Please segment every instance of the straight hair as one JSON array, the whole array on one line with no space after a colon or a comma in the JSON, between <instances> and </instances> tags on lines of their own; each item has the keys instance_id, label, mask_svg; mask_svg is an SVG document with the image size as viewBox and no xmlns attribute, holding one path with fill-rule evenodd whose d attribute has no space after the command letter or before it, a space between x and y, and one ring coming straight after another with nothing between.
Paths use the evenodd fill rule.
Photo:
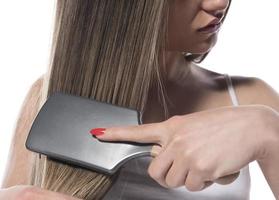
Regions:
<instances>
[{"instance_id":1,"label":"straight hair","mask_svg":"<svg viewBox=\"0 0 279 200\"><path fill-rule=\"evenodd\" d=\"M167 31L169 7L169 0L57 0L52 44L49 65L44 80L40 108L50 95L58 91L80 96L134 109L143 114L148 96L149 89L153 87L157 88L158 99L164 110L165 120L169 117L167 106L167 96L165 92L163 76L165 63L165 48L168 35ZM36 154L35 161L33 165L31 184L46 189L62 193L87 200L96 199L102 199L118 177L119 171L114 175L110 176L76 166L56 161L46 156ZM201 62L208 54L185 56L186 60ZM163 66L158 66L161 58Z\"/></svg>"},{"instance_id":2,"label":"straight hair","mask_svg":"<svg viewBox=\"0 0 279 200\"><path fill-rule=\"evenodd\" d=\"M166 109L162 81L162 73L159 69L159 57L163 54L165 46L165 40L167 36L168 0L57 0L51 53L49 66L44 81L41 106L53 92L63 92L138 110L142 113L147 99L150 86L155 85L158 89L158 94L162 104ZM83 199L101 199L109 189L115 181L120 172L110 176L76 166L56 161L43 155L37 155L33 168L31 184L46 189L66 194Z\"/></svg>"}]
</instances>

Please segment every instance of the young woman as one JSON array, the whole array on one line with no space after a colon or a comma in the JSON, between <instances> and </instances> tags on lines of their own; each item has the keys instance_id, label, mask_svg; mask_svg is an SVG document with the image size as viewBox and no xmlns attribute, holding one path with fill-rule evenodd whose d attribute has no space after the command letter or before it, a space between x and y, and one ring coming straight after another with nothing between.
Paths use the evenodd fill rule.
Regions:
<instances>
[{"instance_id":1,"label":"young woman","mask_svg":"<svg viewBox=\"0 0 279 200\"><path fill-rule=\"evenodd\" d=\"M218 33L230 4L230 0L160 0L156 1L142 0L109 0L89 1L58 1L55 48L51 69L44 77L44 88L48 88L48 94L58 90L139 109L143 113L142 118L145 125L134 127L106 127L105 134L97 136L102 140L128 140L140 142L154 142L154 158L141 158L130 161L121 170L116 180L112 179L103 184L109 177L93 176L98 178L82 181L93 174L72 170L45 159L46 167L37 164L32 183L37 183L41 187L80 198L131 199L249 199L250 179L248 163L257 159L276 197L279 193L278 176L275 171L279 167L278 148L278 119L279 103L278 94L264 82L257 78L245 77L232 77L203 69L197 65L196 60L201 61L216 43ZM39 98L45 100L46 93L42 89L42 79L40 79L31 90L22 113L23 118L27 116L26 111L32 109L34 112L15 134L15 145L3 185L7 189L0 191L0 196L11 199L20 191L30 199L39 194L47 199L49 194L36 187L26 190L17 190L8 187L13 185L30 183L29 177L30 167L34 161L33 155L24 149L25 136L38 107ZM239 175L228 180L222 177L239 172ZM166 43L162 42L162 33L168 33ZM225 185L213 184L211 182L222 183L231 183ZM95 183L100 183L104 189L100 189ZM23 162L23 158L28 158L30 162ZM18 178L20 173L28 174ZM109 191L105 185L112 185ZM79 179L80 174L84 175ZM39 174L43 171L44 175Z\"/></svg>"}]
</instances>

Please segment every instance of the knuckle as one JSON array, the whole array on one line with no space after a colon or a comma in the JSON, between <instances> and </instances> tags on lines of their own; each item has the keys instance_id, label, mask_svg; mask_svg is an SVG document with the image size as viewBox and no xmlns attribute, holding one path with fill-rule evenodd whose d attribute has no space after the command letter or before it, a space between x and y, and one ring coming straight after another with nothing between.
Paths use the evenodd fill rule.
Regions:
<instances>
[{"instance_id":1,"label":"knuckle","mask_svg":"<svg viewBox=\"0 0 279 200\"><path fill-rule=\"evenodd\" d=\"M148 169L148 172L149 176L155 180L159 180L160 176L160 174L158 170L156 170L156 168L151 165L150 165Z\"/></svg>"},{"instance_id":2,"label":"knuckle","mask_svg":"<svg viewBox=\"0 0 279 200\"><path fill-rule=\"evenodd\" d=\"M190 185L186 183L185 186L186 189L191 192L195 192L196 190L196 188L195 188Z\"/></svg>"},{"instance_id":3,"label":"knuckle","mask_svg":"<svg viewBox=\"0 0 279 200\"><path fill-rule=\"evenodd\" d=\"M166 183L169 188L175 188L179 186L180 185L176 182L178 181L175 181L172 177L168 176L166 178Z\"/></svg>"},{"instance_id":4,"label":"knuckle","mask_svg":"<svg viewBox=\"0 0 279 200\"><path fill-rule=\"evenodd\" d=\"M212 176L213 172L212 174L213 170L212 167L204 160L200 159L197 159L194 163L194 167L195 171L196 171L203 175L207 177Z\"/></svg>"},{"instance_id":5,"label":"knuckle","mask_svg":"<svg viewBox=\"0 0 279 200\"><path fill-rule=\"evenodd\" d=\"M164 146L167 142L169 137L166 133L170 132L169 127L163 122L157 122L159 123L154 123L154 129L155 127L157 131L152 132L153 137L154 141L157 141L157 143Z\"/></svg>"},{"instance_id":6,"label":"knuckle","mask_svg":"<svg viewBox=\"0 0 279 200\"><path fill-rule=\"evenodd\" d=\"M108 134L107 132L106 136L110 136L112 138L116 138L123 139L122 136L123 138L122 132L123 134L123 130L120 129L122 128L114 127L116 128L112 128L111 131L114 133L112 134Z\"/></svg>"},{"instance_id":7,"label":"knuckle","mask_svg":"<svg viewBox=\"0 0 279 200\"><path fill-rule=\"evenodd\" d=\"M196 184L192 182L188 181L186 181L184 185L186 189L190 191L190 192L194 192L198 191Z\"/></svg>"},{"instance_id":8,"label":"knuckle","mask_svg":"<svg viewBox=\"0 0 279 200\"><path fill-rule=\"evenodd\" d=\"M193 192L201 191L200 190L200 188L194 184L192 183L186 182L185 184L185 188L190 191Z\"/></svg>"},{"instance_id":9,"label":"knuckle","mask_svg":"<svg viewBox=\"0 0 279 200\"><path fill-rule=\"evenodd\" d=\"M183 137L179 135L175 135L177 136L174 136L170 144L171 145L175 147L177 147L182 144L183 144Z\"/></svg>"},{"instance_id":10,"label":"knuckle","mask_svg":"<svg viewBox=\"0 0 279 200\"><path fill-rule=\"evenodd\" d=\"M168 127L172 129L172 130L176 130L174 129L180 126L177 126L178 122L179 124L182 117L178 115L175 115L171 117L167 120L166 121L168 125Z\"/></svg>"},{"instance_id":11,"label":"knuckle","mask_svg":"<svg viewBox=\"0 0 279 200\"><path fill-rule=\"evenodd\" d=\"M193 153L189 150L185 150L182 152L182 156L184 160L190 162L192 159L193 161L192 157Z\"/></svg>"}]
</instances>

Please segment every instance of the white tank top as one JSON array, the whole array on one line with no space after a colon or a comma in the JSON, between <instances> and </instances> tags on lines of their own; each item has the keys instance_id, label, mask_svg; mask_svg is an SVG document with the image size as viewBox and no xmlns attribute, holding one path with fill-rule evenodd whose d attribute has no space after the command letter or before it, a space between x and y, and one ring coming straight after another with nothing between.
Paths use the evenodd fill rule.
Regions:
<instances>
[{"instance_id":1,"label":"white tank top","mask_svg":"<svg viewBox=\"0 0 279 200\"><path fill-rule=\"evenodd\" d=\"M201 191L195 192L188 191L186 187L182 186L177 188L169 189L161 186L149 176L147 170L150 163L152 159L151 157L138 157L140 158L133 159L129 161L120 169L120 173L118 178L114 184L107 193L103 199L104 200L248 200L250 195L250 181L249 164L240 170L240 174L238 178L232 183L228 185L222 185L215 183ZM226 73L225 76L228 87L228 89L233 105L238 107L238 101L233 87L231 78Z\"/></svg>"}]
</instances>

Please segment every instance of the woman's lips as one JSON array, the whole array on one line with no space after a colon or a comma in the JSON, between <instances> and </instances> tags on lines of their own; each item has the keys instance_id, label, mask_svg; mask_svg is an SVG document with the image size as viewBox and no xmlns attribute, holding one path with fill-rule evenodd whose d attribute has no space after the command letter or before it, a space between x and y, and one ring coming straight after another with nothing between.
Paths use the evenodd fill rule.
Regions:
<instances>
[{"instance_id":1,"label":"woman's lips","mask_svg":"<svg viewBox=\"0 0 279 200\"><path fill-rule=\"evenodd\" d=\"M214 33L220 29L221 25L222 24L220 20L216 19L217 20L214 20L206 26L199 29L197 31L201 33L206 33L206 34L210 33Z\"/></svg>"}]
</instances>

